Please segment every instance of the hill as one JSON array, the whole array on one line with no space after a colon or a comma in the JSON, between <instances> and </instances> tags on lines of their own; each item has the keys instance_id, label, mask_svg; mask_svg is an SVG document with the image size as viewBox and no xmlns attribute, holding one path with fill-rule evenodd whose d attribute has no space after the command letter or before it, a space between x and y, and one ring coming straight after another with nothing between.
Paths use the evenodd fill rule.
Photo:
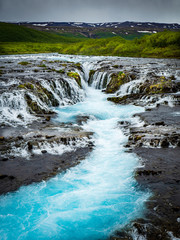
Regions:
<instances>
[{"instance_id":1,"label":"hill","mask_svg":"<svg viewBox=\"0 0 180 240\"><path fill-rule=\"evenodd\" d=\"M83 38L78 35L74 38L71 34L64 36L60 36L56 34L53 34L35 30L24 27L6 23L0 23L0 28L1 34L0 39L1 43L0 50L0 54L10 54L33 53L58 52L64 54L94 55L114 56L135 57L147 57L170 58L180 58L180 31L176 32L172 31L165 31L150 35L147 35L139 39L127 40L119 36L106 38L96 39Z\"/></svg>"},{"instance_id":2,"label":"hill","mask_svg":"<svg viewBox=\"0 0 180 240\"><path fill-rule=\"evenodd\" d=\"M0 42L35 42L50 43L69 42L75 42L79 41L77 38L61 36L57 35L58 34L49 33L28 28L23 26L18 26L20 25L6 23L0 22L0 33L1 31L0 38Z\"/></svg>"}]
</instances>

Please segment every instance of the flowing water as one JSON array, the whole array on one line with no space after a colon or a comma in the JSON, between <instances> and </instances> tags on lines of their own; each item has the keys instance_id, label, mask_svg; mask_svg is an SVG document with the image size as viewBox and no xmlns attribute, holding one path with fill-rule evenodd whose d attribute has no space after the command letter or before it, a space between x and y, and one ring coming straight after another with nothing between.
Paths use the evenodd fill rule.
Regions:
<instances>
[{"instance_id":1,"label":"flowing water","mask_svg":"<svg viewBox=\"0 0 180 240\"><path fill-rule=\"evenodd\" d=\"M1 210L0 221L0 239L44 239L56 239L67 240L71 239L84 240L106 239L113 230L122 227L136 217L140 217L143 212L143 204L149 195L138 190L132 176L138 160L135 155L125 152L123 145L128 139L123 133L118 126L118 121L123 120L130 120L132 114L142 110L142 108L133 106L118 106L107 102L105 95L98 90L87 88L87 98L83 102L70 106L56 109L59 113L56 121L67 122L74 122L77 115L86 115L90 116L90 120L82 127L87 130L94 131L95 144L96 146L92 153L81 164L54 178L46 182L23 187L17 192L8 194L0 197L0 206Z\"/></svg>"},{"instance_id":2,"label":"flowing water","mask_svg":"<svg viewBox=\"0 0 180 240\"><path fill-rule=\"evenodd\" d=\"M144 204L150 195L148 192L144 192L139 189L136 182L133 177L135 168L139 165L139 160L136 155L127 152L123 146L127 142L128 138L120 128L119 121L129 121L133 124L137 124L137 120L131 116L135 113L142 112L144 108L131 105L116 105L107 101L107 95L103 93L98 89L103 87L104 78L108 79L107 75L100 72L93 77L98 79L93 79L92 87L88 87L86 82L91 69L96 67L96 63L101 58L93 58L89 60L85 58L80 59L85 73L80 72L83 89L79 90L79 100L82 100L81 93L83 90L86 96L84 100L73 105L69 105L61 106L56 108L57 116L54 120L56 122L70 122L75 125L77 117L82 116L88 116L88 121L82 125L85 131L92 131L95 144L93 151L77 166L66 171L47 181L22 187L17 191L13 193L9 193L0 197L0 239L34 240L39 239L47 240L51 239L56 240L99 240L107 239L116 230L122 228L132 220L143 216L144 208ZM124 92L130 92L135 91L134 86L134 82L129 83L120 90L119 95L123 95ZM73 92L76 92L77 85L75 83ZM143 81L140 73L140 78L136 83ZM47 86L47 82L42 82L43 86Z\"/></svg>"}]
</instances>

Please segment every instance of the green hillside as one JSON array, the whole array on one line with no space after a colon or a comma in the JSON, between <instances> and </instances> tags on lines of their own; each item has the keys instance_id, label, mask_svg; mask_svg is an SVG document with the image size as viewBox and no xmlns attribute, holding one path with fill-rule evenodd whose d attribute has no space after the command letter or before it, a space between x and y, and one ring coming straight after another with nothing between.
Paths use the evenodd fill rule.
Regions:
<instances>
[{"instance_id":1,"label":"green hillside","mask_svg":"<svg viewBox=\"0 0 180 240\"><path fill-rule=\"evenodd\" d=\"M60 36L56 34L39 31L25 27L16 25L17 24L12 24L0 22L0 42L36 42L49 43L68 42L77 42L80 40L79 39L71 37Z\"/></svg>"},{"instance_id":2,"label":"green hillside","mask_svg":"<svg viewBox=\"0 0 180 240\"><path fill-rule=\"evenodd\" d=\"M71 35L67 36L59 36L59 35L42 32L19 26L11 24L4 23L0 23L0 28L1 32L0 39L0 54L14 54L33 53L58 52L64 54L96 55L113 56L136 57L175 58L180 58L180 31L178 32L166 31L150 35L146 35L139 39L137 38L130 40L125 39L119 36L115 37L96 39L92 39L72 37Z\"/></svg>"}]
</instances>

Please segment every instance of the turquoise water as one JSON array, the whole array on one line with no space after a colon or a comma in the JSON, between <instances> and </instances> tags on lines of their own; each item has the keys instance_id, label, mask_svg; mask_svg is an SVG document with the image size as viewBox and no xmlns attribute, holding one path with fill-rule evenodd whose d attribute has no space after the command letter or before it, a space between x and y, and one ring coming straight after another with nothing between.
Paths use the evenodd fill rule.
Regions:
<instances>
[{"instance_id":1,"label":"turquoise water","mask_svg":"<svg viewBox=\"0 0 180 240\"><path fill-rule=\"evenodd\" d=\"M43 239L64 240L91 240L106 239L116 229L122 227L133 219L142 215L144 202L150 194L142 192L136 188L136 183L133 178L133 172L138 163L137 157L133 154L125 152L123 145L127 140L127 138L118 126L118 121L123 120L129 120L133 114L142 110L142 108L129 105L125 106L114 105L106 100L106 95L97 90L87 88L87 97L84 102L79 103L75 105L56 109L59 115L55 121L66 122L75 122L77 115L86 115L90 116L90 120L82 126L85 130L94 132L95 148L86 159L82 161L79 165L62 174L60 174L46 182L44 181L38 184L33 184L25 187L21 187L19 191L5 195L0 197L0 239L16 240L14 239L22 240L26 239L31 240Z\"/></svg>"}]
</instances>

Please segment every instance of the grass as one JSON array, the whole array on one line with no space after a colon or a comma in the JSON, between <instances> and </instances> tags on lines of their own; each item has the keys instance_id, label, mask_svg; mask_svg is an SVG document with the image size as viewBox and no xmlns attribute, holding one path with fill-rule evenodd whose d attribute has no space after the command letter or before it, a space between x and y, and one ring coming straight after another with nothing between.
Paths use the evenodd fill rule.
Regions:
<instances>
[{"instance_id":1,"label":"grass","mask_svg":"<svg viewBox=\"0 0 180 240\"><path fill-rule=\"evenodd\" d=\"M16 25L9 24L4 28L4 24L0 23L0 27L3 27L3 31L0 38L0 54L14 54L37 53L44 53L57 52L63 54L93 55L113 56L134 57L144 57L167 58L180 58L180 31L178 32L165 31L160 33L149 35L144 36L139 39L127 40L119 36L107 38L95 39L65 37L37 31ZM20 36L24 31L28 34L24 36L23 41L15 41L16 37ZM14 29L14 33L10 33L7 29L8 27ZM32 38L28 37L30 32L32 33ZM2 41L2 38L6 40L6 41ZM15 34L18 36L11 36ZM34 35L34 31L37 33ZM7 38L9 42L7 42Z\"/></svg>"},{"instance_id":2,"label":"grass","mask_svg":"<svg viewBox=\"0 0 180 240\"><path fill-rule=\"evenodd\" d=\"M56 34L39 31L25 27L14 24L12 24L0 22L0 33L1 31L0 38L0 42L29 42L48 43L71 42L69 43L79 42L79 39L76 37L61 36Z\"/></svg>"}]
</instances>

